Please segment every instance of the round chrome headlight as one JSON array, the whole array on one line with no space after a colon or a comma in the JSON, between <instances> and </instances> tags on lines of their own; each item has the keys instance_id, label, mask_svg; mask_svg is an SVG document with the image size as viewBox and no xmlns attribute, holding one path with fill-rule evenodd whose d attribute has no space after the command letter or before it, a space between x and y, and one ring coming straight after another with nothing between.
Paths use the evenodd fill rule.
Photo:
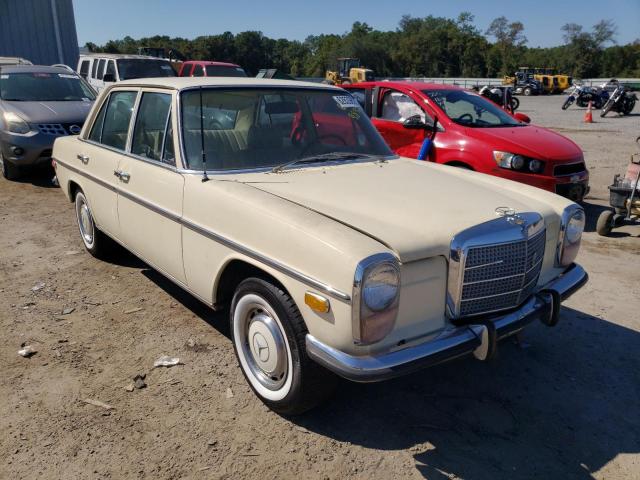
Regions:
<instances>
[{"instance_id":1,"label":"round chrome headlight","mask_svg":"<svg viewBox=\"0 0 640 480\"><path fill-rule=\"evenodd\" d=\"M570 218L566 227L565 234L565 242L573 244L580 240L585 226L585 215L583 209L578 209L580 210L576 210Z\"/></svg>"},{"instance_id":2,"label":"round chrome headlight","mask_svg":"<svg viewBox=\"0 0 640 480\"><path fill-rule=\"evenodd\" d=\"M365 306L374 312L378 312L387 309L395 300L398 294L399 286L399 273L396 265L389 263L381 263L368 271L366 276L363 281L362 296Z\"/></svg>"},{"instance_id":3,"label":"round chrome headlight","mask_svg":"<svg viewBox=\"0 0 640 480\"><path fill-rule=\"evenodd\" d=\"M577 256L579 249L582 235L585 225L586 218L583 209L574 204L565 209L562 216L562 223L557 255L556 266L563 267L567 267L571 265Z\"/></svg>"}]
</instances>

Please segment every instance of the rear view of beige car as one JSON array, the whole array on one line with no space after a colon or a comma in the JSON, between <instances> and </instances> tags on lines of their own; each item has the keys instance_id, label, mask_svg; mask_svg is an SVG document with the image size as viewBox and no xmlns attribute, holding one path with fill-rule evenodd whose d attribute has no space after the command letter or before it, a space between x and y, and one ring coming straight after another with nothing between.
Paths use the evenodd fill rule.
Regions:
<instances>
[{"instance_id":1,"label":"rear view of beige car","mask_svg":"<svg viewBox=\"0 0 640 480\"><path fill-rule=\"evenodd\" d=\"M171 78L124 81L104 89L79 136L57 139L53 153L60 186L75 207L81 237L88 252L100 258L115 240L215 310L228 307L233 343L241 369L256 395L274 411L295 415L311 408L330 395L338 376L362 382L383 380L465 355L483 359L493 356L499 340L518 332L535 319L552 326L559 320L560 303L587 282L587 273L575 263L585 218L580 206L546 191L485 175L393 156L353 96L336 87L287 81L231 78Z\"/></svg>"}]
</instances>

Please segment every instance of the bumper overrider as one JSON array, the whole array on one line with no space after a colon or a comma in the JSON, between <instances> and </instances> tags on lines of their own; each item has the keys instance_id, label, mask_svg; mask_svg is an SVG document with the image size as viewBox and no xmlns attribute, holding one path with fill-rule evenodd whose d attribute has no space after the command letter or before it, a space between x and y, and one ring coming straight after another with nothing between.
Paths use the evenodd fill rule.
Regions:
<instances>
[{"instance_id":1,"label":"bumper overrider","mask_svg":"<svg viewBox=\"0 0 640 480\"><path fill-rule=\"evenodd\" d=\"M454 327L445 331L436 338L423 343L392 352L374 356L353 356L333 348L321 342L310 334L306 335L306 349L310 358L337 374L349 380L360 382L375 382L399 376L463 356L471 354L482 360L487 359L495 352L497 341L516 333L535 320L539 320L549 326L553 326L559 321L560 302L568 298L588 281L588 273L580 266L574 263L563 274L547 284L517 309L498 315L484 316L463 326Z\"/></svg>"}]
</instances>

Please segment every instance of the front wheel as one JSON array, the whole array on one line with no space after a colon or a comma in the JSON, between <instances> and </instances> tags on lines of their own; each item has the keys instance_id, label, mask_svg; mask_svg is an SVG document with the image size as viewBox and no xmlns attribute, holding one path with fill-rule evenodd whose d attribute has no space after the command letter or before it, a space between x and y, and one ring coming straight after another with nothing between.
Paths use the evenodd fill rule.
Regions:
<instances>
[{"instance_id":1,"label":"front wheel","mask_svg":"<svg viewBox=\"0 0 640 480\"><path fill-rule=\"evenodd\" d=\"M532 95L532 89L530 87L526 87L523 91L523 93L525 96L529 96Z\"/></svg>"},{"instance_id":2,"label":"front wheel","mask_svg":"<svg viewBox=\"0 0 640 480\"><path fill-rule=\"evenodd\" d=\"M520 105L519 99L515 98L512 98L511 101L511 108L514 113L519 107Z\"/></svg>"},{"instance_id":3,"label":"front wheel","mask_svg":"<svg viewBox=\"0 0 640 480\"><path fill-rule=\"evenodd\" d=\"M14 165L9 162L4 160L1 149L3 148L0 145L0 172L5 179L10 180L15 180L19 178L19 171L18 167Z\"/></svg>"},{"instance_id":4,"label":"front wheel","mask_svg":"<svg viewBox=\"0 0 640 480\"><path fill-rule=\"evenodd\" d=\"M574 100L572 96L571 96L567 98L567 100L563 103L562 108L562 110L565 110L569 108L569 106L571 106Z\"/></svg>"},{"instance_id":5,"label":"front wheel","mask_svg":"<svg viewBox=\"0 0 640 480\"><path fill-rule=\"evenodd\" d=\"M305 345L307 330L301 315L291 297L281 289L271 283L259 278L248 278L240 283L234 295L230 312L230 328L235 352L244 375L253 391L268 407L278 413L286 415L297 415L309 410L327 398L333 392L337 378L331 373L308 358Z\"/></svg>"},{"instance_id":6,"label":"front wheel","mask_svg":"<svg viewBox=\"0 0 640 480\"><path fill-rule=\"evenodd\" d=\"M601 117L605 117L608 112L612 109L614 103L611 99L607 101L607 102L603 107L600 114Z\"/></svg>"},{"instance_id":7,"label":"front wheel","mask_svg":"<svg viewBox=\"0 0 640 480\"><path fill-rule=\"evenodd\" d=\"M596 226L596 231L599 235L604 236L608 236L611 232L614 222L614 212L610 210L604 210L598 218Z\"/></svg>"}]
</instances>

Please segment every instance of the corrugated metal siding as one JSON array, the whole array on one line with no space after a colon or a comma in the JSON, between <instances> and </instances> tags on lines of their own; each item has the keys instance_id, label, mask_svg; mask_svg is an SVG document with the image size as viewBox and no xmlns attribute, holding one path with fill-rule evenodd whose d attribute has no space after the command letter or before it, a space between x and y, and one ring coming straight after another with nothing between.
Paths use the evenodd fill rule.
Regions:
<instances>
[{"instance_id":1,"label":"corrugated metal siding","mask_svg":"<svg viewBox=\"0 0 640 480\"><path fill-rule=\"evenodd\" d=\"M75 69L79 54L72 0L0 0L0 56L14 56L26 58L36 64L49 65L59 63L64 63ZM61 52L58 51L58 43L55 30L54 14L57 14L59 29Z\"/></svg>"}]
</instances>

